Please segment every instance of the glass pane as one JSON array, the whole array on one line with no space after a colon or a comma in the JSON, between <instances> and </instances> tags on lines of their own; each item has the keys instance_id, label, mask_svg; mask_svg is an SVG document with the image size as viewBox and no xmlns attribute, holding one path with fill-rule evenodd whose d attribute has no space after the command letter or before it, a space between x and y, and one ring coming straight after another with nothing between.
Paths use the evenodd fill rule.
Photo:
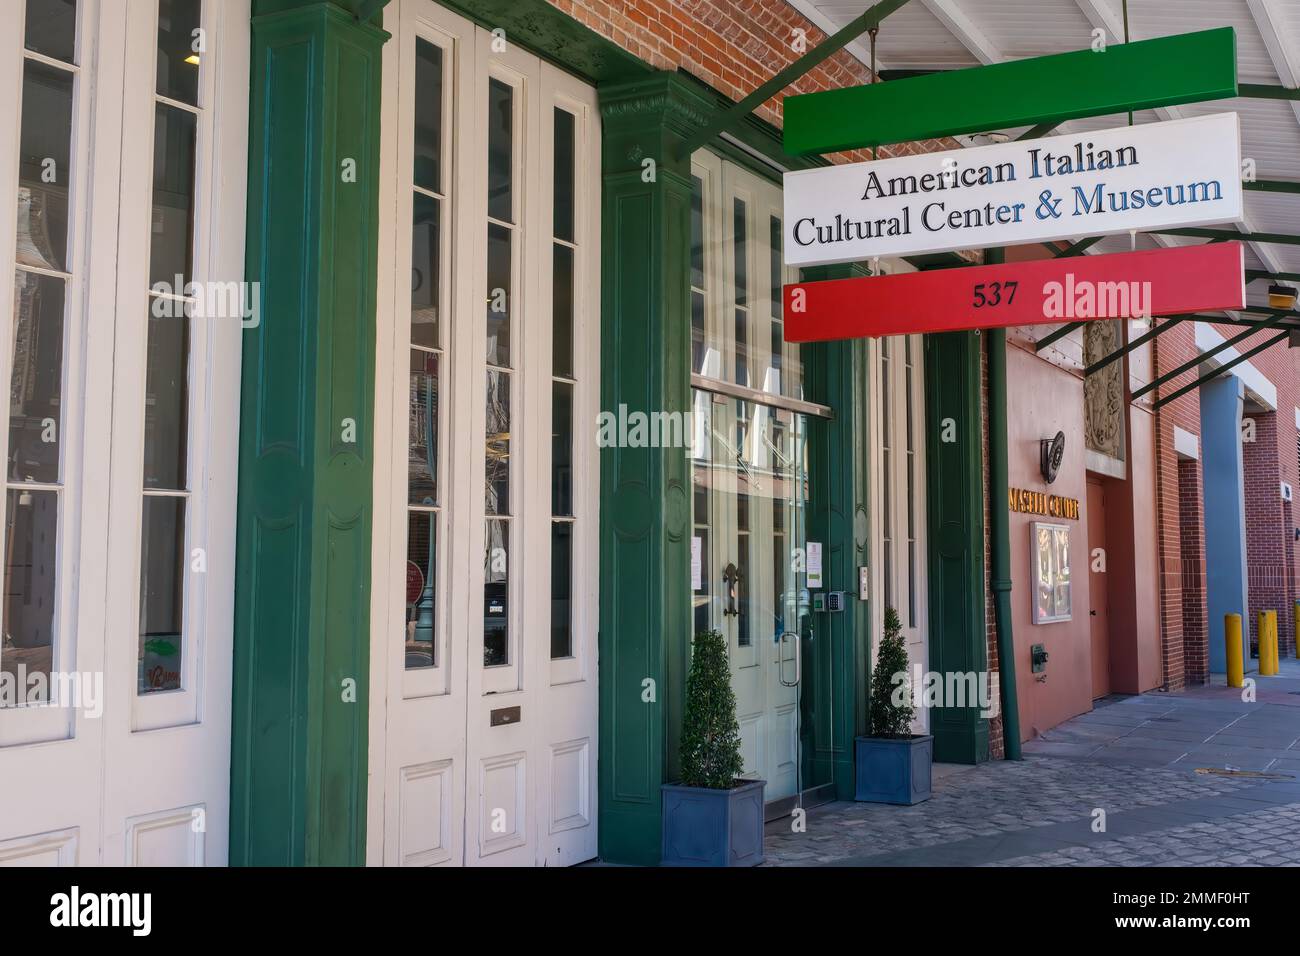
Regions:
<instances>
[{"instance_id":1,"label":"glass pane","mask_svg":"<svg viewBox=\"0 0 1300 956\"><path fill-rule=\"evenodd\" d=\"M198 106L199 63L205 45L200 30L202 0L159 0L157 75L157 91L161 96Z\"/></svg>"},{"instance_id":2,"label":"glass pane","mask_svg":"<svg viewBox=\"0 0 1300 956\"><path fill-rule=\"evenodd\" d=\"M777 394L781 394L781 383L782 355L784 346L783 327L783 277L781 219L775 216L769 216L769 263L770 281L769 300L771 321L770 326L770 355L769 366L776 376L764 381L763 388Z\"/></svg>"},{"instance_id":3,"label":"glass pane","mask_svg":"<svg viewBox=\"0 0 1300 956\"><path fill-rule=\"evenodd\" d=\"M510 528L509 522L498 519L488 519L486 523L484 569L485 590L484 599L484 667L508 665L510 656L508 633L509 620L508 605L509 592L508 569L508 559Z\"/></svg>"},{"instance_id":4,"label":"glass pane","mask_svg":"<svg viewBox=\"0 0 1300 956\"><path fill-rule=\"evenodd\" d=\"M443 53L441 48L423 39L416 39L415 131L414 180L416 185L434 192L441 192L442 156Z\"/></svg>"},{"instance_id":5,"label":"glass pane","mask_svg":"<svg viewBox=\"0 0 1300 956\"><path fill-rule=\"evenodd\" d=\"M553 375L574 378L573 346L574 280L574 254L571 248L555 242L553 249Z\"/></svg>"},{"instance_id":6,"label":"glass pane","mask_svg":"<svg viewBox=\"0 0 1300 956\"><path fill-rule=\"evenodd\" d=\"M749 386L748 365L749 352L748 339L748 324L749 314L746 309L736 308L734 315L734 382L739 385Z\"/></svg>"},{"instance_id":7,"label":"glass pane","mask_svg":"<svg viewBox=\"0 0 1300 956\"><path fill-rule=\"evenodd\" d=\"M411 332L411 343L427 348L439 348L440 282L440 201L417 192L413 197Z\"/></svg>"},{"instance_id":8,"label":"glass pane","mask_svg":"<svg viewBox=\"0 0 1300 956\"><path fill-rule=\"evenodd\" d=\"M551 658L567 658L573 656L571 620L572 575L572 536L573 526L571 522L553 522L551 538Z\"/></svg>"},{"instance_id":9,"label":"glass pane","mask_svg":"<svg viewBox=\"0 0 1300 956\"><path fill-rule=\"evenodd\" d=\"M703 234L703 210L702 199L703 183L699 177L692 176L691 211L691 252L692 286L699 289L705 289Z\"/></svg>"},{"instance_id":10,"label":"glass pane","mask_svg":"<svg viewBox=\"0 0 1300 956\"><path fill-rule=\"evenodd\" d=\"M740 528L737 539L737 570L740 578L736 585L738 610L737 623L737 646L747 647L752 644L751 624L753 616L750 605L755 593L751 585L752 567L750 557L752 537L747 528L748 506L748 497L742 494L738 495L737 512Z\"/></svg>"},{"instance_id":11,"label":"glass pane","mask_svg":"<svg viewBox=\"0 0 1300 956\"><path fill-rule=\"evenodd\" d=\"M564 109L556 108L554 114L554 237L570 242L575 242L575 117Z\"/></svg>"},{"instance_id":12,"label":"glass pane","mask_svg":"<svg viewBox=\"0 0 1300 956\"><path fill-rule=\"evenodd\" d=\"M152 234L150 248L150 284L162 283L174 294L183 294L183 288L189 277L192 260L195 158L197 118L193 113L161 103L156 106L152 222ZM178 289L177 275L182 277Z\"/></svg>"},{"instance_id":13,"label":"glass pane","mask_svg":"<svg viewBox=\"0 0 1300 956\"><path fill-rule=\"evenodd\" d=\"M410 380L408 480L409 503L420 505L437 505L437 499L439 424L439 355L417 349L410 349Z\"/></svg>"},{"instance_id":14,"label":"glass pane","mask_svg":"<svg viewBox=\"0 0 1300 956\"><path fill-rule=\"evenodd\" d=\"M408 512L408 562L406 572L406 610L405 669L416 669L437 666L436 625L436 516L433 512Z\"/></svg>"},{"instance_id":15,"label":"glass pane","mask_svg":"<svg viewBox=\"0 0 1300 956\"><path fill-rule=\"evenodd\" d=\"M489 369L487 373L486 417L485 508L487 514L510 515L510 397L511 379L509 374Z\"/></svg>"},{"instance_id":16,"label":"glass pane","mask_svg":"<svg viewBox=\"0 0 1300 956\"><path fill-rule=\"evenodd\" d=\"M167 310L179 310L181 306L177 301L154 298L148 323L145 411L144 464L144 487L157 489L184 490L187 486L187 459L189 320L183 315L169 315Z\"/></svg>"},{"instance_id":17,"label":"glass pane","mask_svg":"<svg viewBox=\"0 0 1300 956\"><path fill-rule=\"evenodd\" d=\"M53 626L56 602L58 495L55 491L9 490L6 497L3 628L3 639L0 643L0 672L10 675L17 688L29 688L28 680L37 674L45 675L47 688L53 661ZM47 692L37 698L23 697L29 702L49 700Z\"/></svg>"},{"instance_id":18,"label":"glass pane","mask_svg":"<svg viewBox=\"0 0 1300 956\"><path fill-rule=\"evenodd\" d=\"M489 82L488 104L488 216L504 222L513 222L512 156L513 116L513 90L509 85L492 78Z\"/></svg>"},{"instance_id":19,"label":"glass pane","mask_svg":"<svg viewBox=\"0 0 1300 956\"><path fill-rule=\"evenodd\" d=\"M70 63L74 62L75 49L77 0L26 0L25 47L34 52Z\"/></svg>"},{"instance_id":20,"label":"glass pane","mask_svg":"<svg viewBox=\"0 0 1300 956\"><path fill-rule=\"evenodd\" d=\"M735 300L737 306L744 306L748 304L747 212L745 202L737 198L733 200L733 232Z\"/></svg>"},{"instance_id":21,"label":"glass pane","mask_svg":"<svg viewBox=\"0 0 1300 956\"><path fill-rule=\"evenodd\" d=\"M505 367L510 365L511 327L510 323L511 287L511 231L506 227L490 224L488 230L487 268L488 272L487 311L487 363Z\"/></svg>"},{"instance_id":22,"label":"glass pane","mask_svg":"<svg viewBox=\"0 0 1300 956\"><path fill-rule=\"evenodd\" d=\"M70 144L72 125L73 75L64 71L29 59L24 65L19 162L16 262L21 265L65 271L68 233L68 195L70 179Z\"/></svg>"},{"instance_id":23,"label":"glass pane","mask_svg":"<svg viewBox=\"0 0 1300 956\"><path fill-rule=\"evenodd\" d=\"M573 473L572 448L574 387L570 384L561 382L553 382L552 430L553 434L552 463L552 514L556 516L573 516Z\"/></svg>"},{"instance_id":24,"label":"glass pane","mask_svg":"<svg viewBox=\"0 0 1300 956\"><path fill-rule=\"evenodd\" d=\"M140 625L138 691L144 693L179 689L181 685L184 573L185 498L146 495L143 500L143 524L141 564Z\"/></svg>"},{"instance_id":25,"label":"glass pane","mask_svg":"<svg viewBox=\"0 0 1300 956\"><path fill-rule=\"evenodd\" d=\"M706 333L705 324L705 301L703 293L696 291L692 291L692 312L691 316L692 330L692 371L699 374L706 374L704 366L706 353L705 337Z\"/></svg>"},{"instance_id":26,"label":"glass pane","mask_svg":"<svg viewBox=\"0 0 1300 956\"><path fill-rule=\"evenodd\" d=\"M59 440L62 428L61 412L65 285L62 279L20 271L15 272L15 322L13 337L8 473L10 480L55 483L59 480Z\"/></svg>"}]
</instances>

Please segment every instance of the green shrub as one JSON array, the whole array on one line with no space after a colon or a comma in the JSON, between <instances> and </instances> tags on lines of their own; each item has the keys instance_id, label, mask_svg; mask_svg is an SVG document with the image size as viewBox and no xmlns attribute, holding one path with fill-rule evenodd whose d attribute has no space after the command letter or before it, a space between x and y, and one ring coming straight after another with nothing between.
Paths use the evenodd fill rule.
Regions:
<instances>
[{"instance_id":1,"label":"green shrub","mask_svg":"<svg viewBox=\"0 0 1300 956\"><path fill-rule=\"evenodd\" d=\"M914 710L910 703L911 696L908 681L904 680L903 705L897 706L893 699L897 686L893 676L900 673L907 675L908 659L905 643L901 634L901 622L895 609L890 607L885 610L884 633L879 645L877 660L871 679L869 711L870 726L869 735L880 738L906 738L911 736L910 726L914 716Z\"/></svg>"},{"instance_id":2,"label":"green shrub","mask_svg":"<svg viewBox=\"0 0 1300 956\"><path fill-rule=\"evenodd\" d=\"M716 630L695 635L687 685L681 745L682 783L688 786L715 789L729 789L743 770L735 696L731 684L726 638Z\"/></svg>"}]
</instances>

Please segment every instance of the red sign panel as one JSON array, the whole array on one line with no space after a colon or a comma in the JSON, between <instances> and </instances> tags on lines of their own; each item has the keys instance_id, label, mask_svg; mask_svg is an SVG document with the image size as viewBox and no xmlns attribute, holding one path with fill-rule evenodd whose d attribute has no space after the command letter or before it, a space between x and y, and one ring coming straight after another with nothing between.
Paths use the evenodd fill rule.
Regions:
<instances>
[{"instance_id":1,"label":"red sign panel","mask_svg":"<svg viewBox=\"0 0 1300 956\"><path fill-rule=\"evenodd\" d=\"M863 277L792 284L784 287L784 331L787 342L803 342L1069 322L1094 319L1141 318L1245 307L1244 254L1241 243L1228 242L1117 254L1073 257L875 277Z\"/></svg>"}]
</instances>

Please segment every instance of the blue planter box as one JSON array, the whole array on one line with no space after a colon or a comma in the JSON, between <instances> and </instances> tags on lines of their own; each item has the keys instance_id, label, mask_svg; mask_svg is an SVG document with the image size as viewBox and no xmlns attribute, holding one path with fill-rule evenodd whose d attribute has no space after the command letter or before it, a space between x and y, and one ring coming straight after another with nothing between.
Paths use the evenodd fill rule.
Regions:
<instances>
[{"instance_id":1,"label":"blue planter box","mask_svg":"<svg viewBox=\"0 0 1300 956\"><path fill-rule=\"evenodd\" d=\"M930 799L933 738L930 734L901 739L864 737L855 737L856 801L911 805Z\"/></svg>"},{"instance_id":2,"label":"blue planter box","mask_svg":"<svg viewBox=\"0 0 1300 956\"><path fill-rule=\"evenodd\" d=\"M727 791L668 784L662 786L662 830L661 863L667 866L721 866L738 867L755 866L763 863L764 799L765 781L745 781Z\"/></svg>"}]
</instances>

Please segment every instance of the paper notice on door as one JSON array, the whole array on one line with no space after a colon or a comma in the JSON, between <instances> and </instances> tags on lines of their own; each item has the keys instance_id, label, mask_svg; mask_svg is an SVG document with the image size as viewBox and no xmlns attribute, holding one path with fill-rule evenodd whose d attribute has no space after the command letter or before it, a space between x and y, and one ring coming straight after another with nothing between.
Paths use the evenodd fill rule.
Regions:
<instances>
[{"instance_id":1,"label":"paper notice on door","mask_svg":"<svg viewBox=\"0 0 1300 956\"><path fill-rule=\"evenodd\" d=\"M702 538L696 535L692 538L691 551L691 578L693 591L699 591L702 587Z\"/></svg>"},{"instance_id":2,"label":"paper notice on door","mask_svg":"<svg viewBox=\"0 0 1300 956\"><path fill-rule=\"evenodd\" d=\"M806 585L810 590L823 587L822 574L822 543L810 541L807 544L807 578Z\"/></svg>"}]
</instances>

